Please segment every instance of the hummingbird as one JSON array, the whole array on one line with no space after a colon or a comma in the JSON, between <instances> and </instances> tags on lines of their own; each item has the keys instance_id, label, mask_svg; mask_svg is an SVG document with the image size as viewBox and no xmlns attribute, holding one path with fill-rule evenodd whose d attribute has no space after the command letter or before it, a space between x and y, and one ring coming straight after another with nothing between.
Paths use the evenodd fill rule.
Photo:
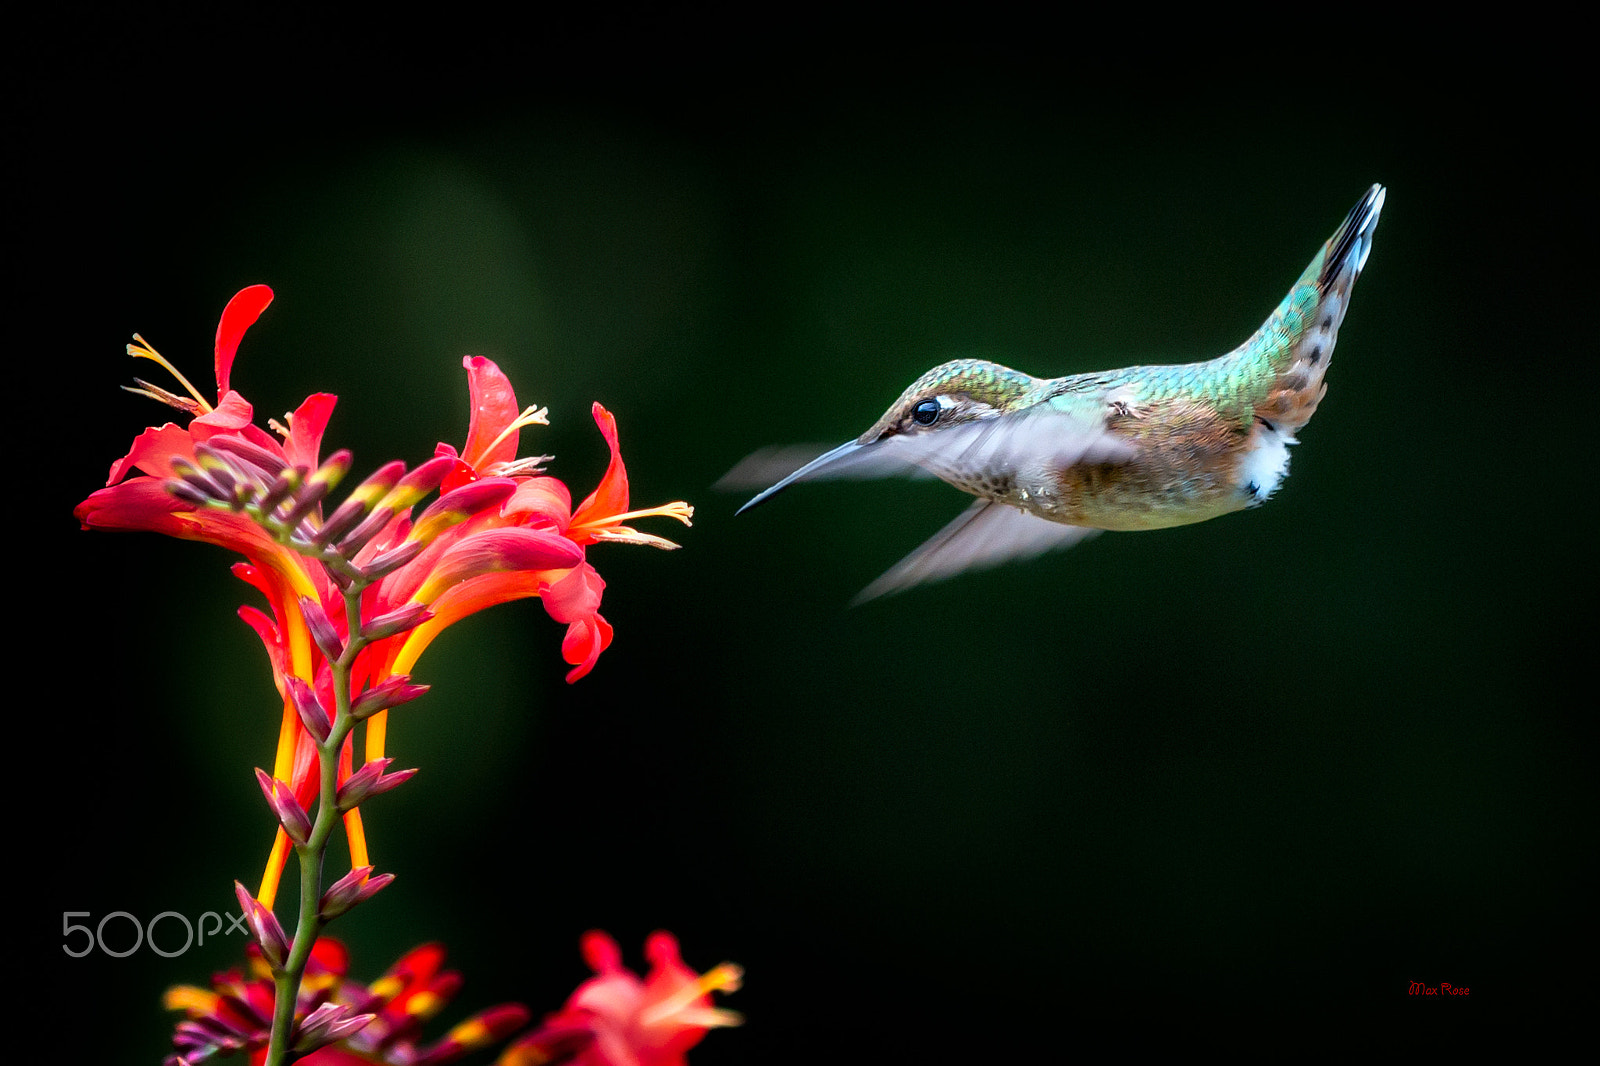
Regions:
<instances>
[{"instance_id":1,"label":"hummingbird","mask_svg":"<svg viewBox=\"0 0 1600 1066\"><path fill-rule=\"evenodd\" d=\"M860 593L857 603L927 582L1073 545L1101 530L1144 530L1186 525L1258 505L1270 497L1287 474L1288 450L1326 392L1324 378L1353 287L1367 260L1387 190L1377 183L1366 191L1261 327L1234 351L1206 361L1039 378L989 361L969 358L946 362L924 373L861 435L807 462L743 504L740 514L799 481L837 477L934 476L976 498L965 511ZM723 481L748 484L750 466L770 471L771 459L757 452Z\"/></svg>"}]
</instances>

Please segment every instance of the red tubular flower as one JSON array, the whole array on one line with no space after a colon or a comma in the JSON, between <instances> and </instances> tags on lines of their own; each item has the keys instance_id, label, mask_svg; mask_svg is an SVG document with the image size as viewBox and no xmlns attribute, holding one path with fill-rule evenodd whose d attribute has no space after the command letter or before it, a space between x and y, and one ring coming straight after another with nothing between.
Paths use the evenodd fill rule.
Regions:
<instances>
[{"instance_id":1,"label":"red tubular flower","mask_svg":"<svg viewBox=\"0 0 1600 1066\"><path fill-rule=\"evenodd\" d=\"M425 1047L419 1043L423 1024L439 1012L462 986L459 973L441 970L445 952L440 944L426 944L406 954L384 976L369 986L349 979L348 953L340 942L325 938L314 944L296 1007L296 1032L337 1036L334 1041L297 1060L304 1066L441 1066L509 1036L528 1022L530 1013L520 1004L504 1004L484 1011L452 1028L443 1038ZM241 1050L249 1052L249 1066L260 1066L265 1060L274 1000L273 980L254 945L250 946L249 977L236 969L213 976L211 987L176 986L165 992L164 1006L187 1013L173 1035L177 1053L166 1060L166 1066L188 1066Z\"/></svg>"},{"instance_id":2,"label":"red tubular flower","mask_svg":"<svg viewBox=\"0 0 1600 1066\"><path fill-rule=\"evenodd\" d=\"M643 980L622 965L618 944L606 933L592 930L582 938L583 955L597 975L580 985L560 1012L549 1015L537 1031L518 1040L502 1054L496 1066L686 1066L686 1052L700 1041L709 1028L741 1024L738 1013L712 1006L711 991L737 991L743 975L739 967L726 962L699 976L682 962L676 940L670 933L656 932L649 937L644 951L652 969Z\"/></svg>"},{"instance_id":3,"label":"red tubular flower","mask_svg":"<svg viewBox=\"0 0 1600 1066\"><path fill-rule=\"evenodd\" d=\"M408 473L396 462L370 476L324 522L320 500L350 465L348 452L320 461L321 439L337 398L316 393L271 433L252 424L252 408L228 383L239 340L273 298L267 286L251 286L230 300L218 329L215 356L217 400L214 406L138 336L128 352L166 366L189 394L180 396L141 381L137 390L194 416L185 428L169 423L140 433L128 454L112 465L108 482L73 511L85 529L147 530L217 544L245 556L233 572L264 594L269 611L244 606L239 612L265 645L283 706L273 778L287 782L300 805L310 812L318 791L316 741L301 712L315 725L336 706L330 659L359 635L367 642L351 667L351 698L377 690L362 706L369 711L421 693L405 681L422 652L447 625L486 607L520 598L541 597L551 616L568 627L562 648L572 682L588 673L613 636L598 611L604 583L585 558L587 545L607 540L677 547L623 524L638 517L661 514L688 523L693 509L681 502L643 511L628 511L628 487L613 417L596 403L593 411L612 456L601 485L573 512L565 484L539 472L541 458L517 460L519 429L546 422L544 409L519 410L512 386L493 361L466 358L472 406L470 430L462 452L440 443L433 459ZM288 851L288 838L280 832L257 898L270 907ZM351 573L363 575L360 634L352 634L342 595ZM353 867L369 865L358 809L345 813ZM383 758L387 710L367 718L366 760ZM250 512L251 506L304 533L305 543L292 548ZM348 737L337 776L342 784L355 769ZM412 508L437 485L442 495L413 520ZM333 551L344 572L312 557L317 551Z\"/></svg>"}]
</instances>

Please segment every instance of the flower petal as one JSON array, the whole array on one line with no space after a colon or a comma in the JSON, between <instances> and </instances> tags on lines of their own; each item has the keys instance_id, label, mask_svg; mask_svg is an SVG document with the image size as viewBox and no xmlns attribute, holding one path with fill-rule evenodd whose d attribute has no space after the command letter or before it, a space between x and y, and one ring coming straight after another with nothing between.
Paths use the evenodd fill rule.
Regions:
<instances>
[{"instance_id":1,"label":"flower petal","mask_svg":"<svg viewBox=\"0 0 1600 1066\"><path fill-rule=\"evenodd\" d=\"M584 677L592 670L600 655L612 642L613 628L597 613L590 617L572 622L563 641L562 648L564 660L575 667L567 673L566 680L569 685Z\"/></svg>"},{"instance_id":2,"label":"flower petal","mask_svg":"<svg viewBox=\"0 0 1600 1066\"><path fill-rule=\"evenodd\" d=\"M242 336L274 298L269 286L257 284L243 289L230 300L221 317L215 341L215 369L219 400L229 392L231 369Z\"/></svg>"},{"instance_id":3,"label":"flower petal","mask_svg":"<svg viewBox=\"0 0 1600 1066\"><path fill-rule=\"evenodd\" d=\"M476 533L452 545L438 560L432 572L413 598L416 602L431 603L444 591L467 579L485 574L510 571L533 571L567 569L582 561L583 553L579 546L556 534L521 528L498 528Z\"/></svg>"},{"instance_id":4,"label":"flower petal","mask_svg":"<svg viewBox=\"0 0 1600 1066\"><path fill-rule=\"evenodd\" d=\"M550 616L557 622L568 623L593 615L598 609L605 583L593 566L585 562L561 579L541 588L541 598Z\"/></svg>"},{"instance_id":5,"label":"flower petal","mask_svg":"<svg viewBox=\"0 0 1600 1066\"><path fill-rule=\"evenodd\" d=\"M620 453L615 417L596 401L591 408L594 418L611 451L610 463L598 487L583 502L573 514L572 525L582 526L597 516L622 514L628 511L629 494L627 472Z\"/></svg>"},{"instance_id":6,"label":"flower petal","mask_svg":"<svg viewBox=\"0 0 1600 1066\"><path fill-rule=\"evenodd\" d=\"M468 371L471 408L469 431L461 458L481 474L490 463L514 461L518 448L518 431L504 432L520 415L514 391L507 377L494 362L484 357L468 356L463 359L463 365Z\"/></svg>"},{"instance_id":7,"label":"flower petal","mask_svg":"<svg viewBox=\"0 0 1600 1066\"><path fill-rule=\"evenodd\" d=\"M317 393L308 397L289 417L290 433L283 443L284 456L290 465L316 469L319 464L319 455L322 436L337 402L335 394Z\"/></svg>"}]
</instances>

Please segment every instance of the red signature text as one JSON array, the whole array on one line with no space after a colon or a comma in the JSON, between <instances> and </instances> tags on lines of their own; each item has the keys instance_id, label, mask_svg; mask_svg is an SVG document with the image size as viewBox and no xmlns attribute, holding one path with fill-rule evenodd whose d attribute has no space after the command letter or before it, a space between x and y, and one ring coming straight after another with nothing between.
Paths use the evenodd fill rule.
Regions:
<instances>
[{"instance_id":1,"label":"red signature text","mask_svg":"<svg viewBox=\"0 0 1600 1066\"><path fill-rule=\"evenodd\" d=\"M1466 996L1470 994L1470 988L1463 986L1457 986L1442 982L1437 985L1430 985L1417 981L1410 981L1408 994L1414 996Z\"/></svg>"}]
</instances>

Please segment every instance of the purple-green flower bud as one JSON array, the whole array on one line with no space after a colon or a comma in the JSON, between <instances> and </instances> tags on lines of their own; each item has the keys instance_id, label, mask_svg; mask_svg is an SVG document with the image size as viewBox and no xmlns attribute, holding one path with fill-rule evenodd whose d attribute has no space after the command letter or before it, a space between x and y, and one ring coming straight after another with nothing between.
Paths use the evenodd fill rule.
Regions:
<instances>
[{"instance_id":1,"label":"purple-green flower bud","mask_svg":"<svg viewBox=\"0 0 1600 1066\"><path fill-rule=\"evenodd\" d=\"M272 911L257 901L241 883L235 881L236 896L250 930L250 935L260 948L263 958L274 972L281 972L289 951L289 944L282 928Z\"/></svg>"},{"instance_id":2,"label":"purple-green flower bud","mask_svg":"<svg viewBox=\"0 0 1600 1066\"><path fill-rule=\"evenodd\" d=\"M344 645L325 610L316 598L302 596L298 598L301 611L313 640L324 656L331 662L339 659L343 653Z\"/></svg>"},{"instance_id":3,"label":"purple-green flower bud","mask_svg":"<svg viewBox=\"0 0 1600 1066\"><path fill-rule=\"evenodd\" d=\"M395 675L364 691L352 702L351 715L358 720L365 719L378 712L411 701L428 691L430 686L411 684L409 675Z\"/></svg>"},{"instance_id":4,"label":"purple-green flower bud","mask_svg":"<svg viewBox=\"0 0 1600 1066\"><path fill-rule=\"evenodd\" d=\"M265 490L257 505L264 514L270 516L272 511L302 485L306 471L304 467L293 467L285 470L269 481Z\"/></svg>"},{"instance_id":5,"label":"purple-green flower bud","mask_svg":"<svg viewBox=\"0 0 1600 1066\"><path fill-rule=\"evenodd\" d=\"M426 545L416 540L408 539L396 547L379 553L366 563L357 568L367 580L374 581L403 566L419 555Z\"/></svg>"},{"instance_id":6,"label":"purple-green flower bud","mask_svg":"<svg viewBox=\"0 0 1600 1066\"><path fill-rule=\"evenodd\" d=\"M291 528L298 526L321 502L343 478L352 466L353 458L349 451L341 449L330 457L306 479L303 487L296 492L294 505L283 517L284 524Z\"/></svg>"},{"instance_id":7,"label":"purple-green flower bud","mask_svg":"<svg viewBox=\"0 0 1600 1066\"><path fill-rule=\"evenodd\" d=\"M263 480L280 475L288 469L288 465L284 460L267 449L239 437L216 436L196 448L203 448L226 455L235 467L243 466L263 475Z\"/></svg>"},{"instance_id":8,"label":"purple-green flower bud","mask_svg":"<svg viewBox=\"0 0 1600 1066\"><path fill-rule=\"evenodd\" d=\"M380 615L363 624L361 634L365 640L376 641L409 630L433 617L433 612L423 605L409 602L407 605Z\"/></svg>"},{"instance_id":9,"label":"purple-green flower bud","mask_svg":"<svg viewBox=\"0 0 1600 1066\"><path fill-rule=\"evenodd\" d=\"M210 473L182 458L174 458L171 463L171 468L176 477L167 481L169 491L174 491L176 486L182 485L200 495L202 504L211 505L229 502L232 497L231 486L212 477Z\"/></svg>"},{"instance_id":10,"label":"purple-green flower bud","mask_svg":"<svg viewBox=\"0 0 1600 1066\"><path fill-rule=\"evenodd\" d=\"M407 510L429 493L436 490L454 466L457 459L450 456L436 456L407 473L381 501L380 507L397 515Z\"/></svg>"},{"instance_id":11,"label":"purple-green flower bud","mask_svg":"<svg viewBox=\"0 0 1600 1066\"><path fill-rule=\"evenodd\" d=\"M234 469L228 459L205 445L196 445L195 453L198 465L212 481L221 486L223 493L221 499L230 500L237 497L240 487L240 472Z\"/></svg>"},{"instance_id":12,"label":"purple-green flower bud","mask_svg":"<svg viewBox=\"0 0 1600 1066\"><path fill-rule=\"evenodd\" d=\"M389 774L383 773L392 762L392 758L386 757L368 762L355 772L338 788L335 798L337 808L341 814L358 806L368 798L388 791L410 779L418 771L414 768Z\"/></svg>"},{"instance_id":13,"label":"purple-green flower bud","mask_svg":"<svg viewBox=\"0 0 1600 1066\"><path fill-rule=\"evenodd\" d=\"M198 506L208 506L212 501L210 494L181 479L174 478L165 481L165 488L173 496L181 501Z\"/></svg>"},{"instance_id":14,"label":"purple-green flower bud","mask_svg":"<svg viewBox=\"0 0 1600 1066\"><path fill-rule=\"evenodd\" d=\"M394 514L379 506L370 513L351 531L338 541L336 548L345 558L351 558L369 541L376 536L394 520Z\"/></svg>"},{"instance_id":15,"label":"purple-green flower bud","mask_svg":"<svg viewBox=\"0 0 1600 1066\"><path fill-rule=\"evenodd\" d=\"M516 482L508 478L485 478L459 487L447 493L423 511L414 524L409 539L425 545L449 528L508 499L516 491Z\"/></svg>"},{"instance_id":16,"label":"purple-green flower bud","mask_svg":"<svg viewBox=\"0 0 1600 1066\"><path fill-rule=\"evenodd\" d=\"M255 772L260 786L269 804L292 842L297 845L304 845L308 839L312 828L312 823L307 813L296 798L291 787L286 783L271 776L258 767Z\"/></svg>"},{"instance_id":17,"label":"purple-green flower bud","mask_svg":"<svg viewBox=\"0 0 1600 1066\"><path fill-rule=\"evenodd\" d=\"M401 477L405 470L404 464L397 460L386 464L371 475L351 492L345 501L313 536L313 543L324 547L340 538L365 518Z\"/></svg>"},{"instance_id":18,"label":"purple-green flower bud","mask_svg":"<svg viewBox=\"0 0 1600 1066\"><path fill-rule=\"evenodd\" d=\"M319 1006L299 1023L292 1044L292 1050L298 1053L307 1053L326 1046L360 1031L376 1018L376 1014L369 1013L357 1014L351 1007L329 1002Z\"/></svg>"},{"instance_id":19,"label":"purple-green flower bud","mask_svg":"<svg viewBox=\"0 0 1600 1066\"><path fill-rule=\"evenodd\" d=\"M323 896L319 903L319 914L324 921L331 920L347 912L355 906L368 899L392 883L395 875L388 873L372 875L372 866L361 866L353 869L331 887Z\"/></svg>"},{"instance_id":20,"label":"purple-green flower bud","mask_svg":"<svg viewBox=\"0 0 1600 1066\"><path fill-rule=\"evenodd\" d=\"M291 674L284 681L302 723L315 739L320 743L326 742L331 732L332 723L331 718L309 683Z\"/></svg>"}]
</instances>

